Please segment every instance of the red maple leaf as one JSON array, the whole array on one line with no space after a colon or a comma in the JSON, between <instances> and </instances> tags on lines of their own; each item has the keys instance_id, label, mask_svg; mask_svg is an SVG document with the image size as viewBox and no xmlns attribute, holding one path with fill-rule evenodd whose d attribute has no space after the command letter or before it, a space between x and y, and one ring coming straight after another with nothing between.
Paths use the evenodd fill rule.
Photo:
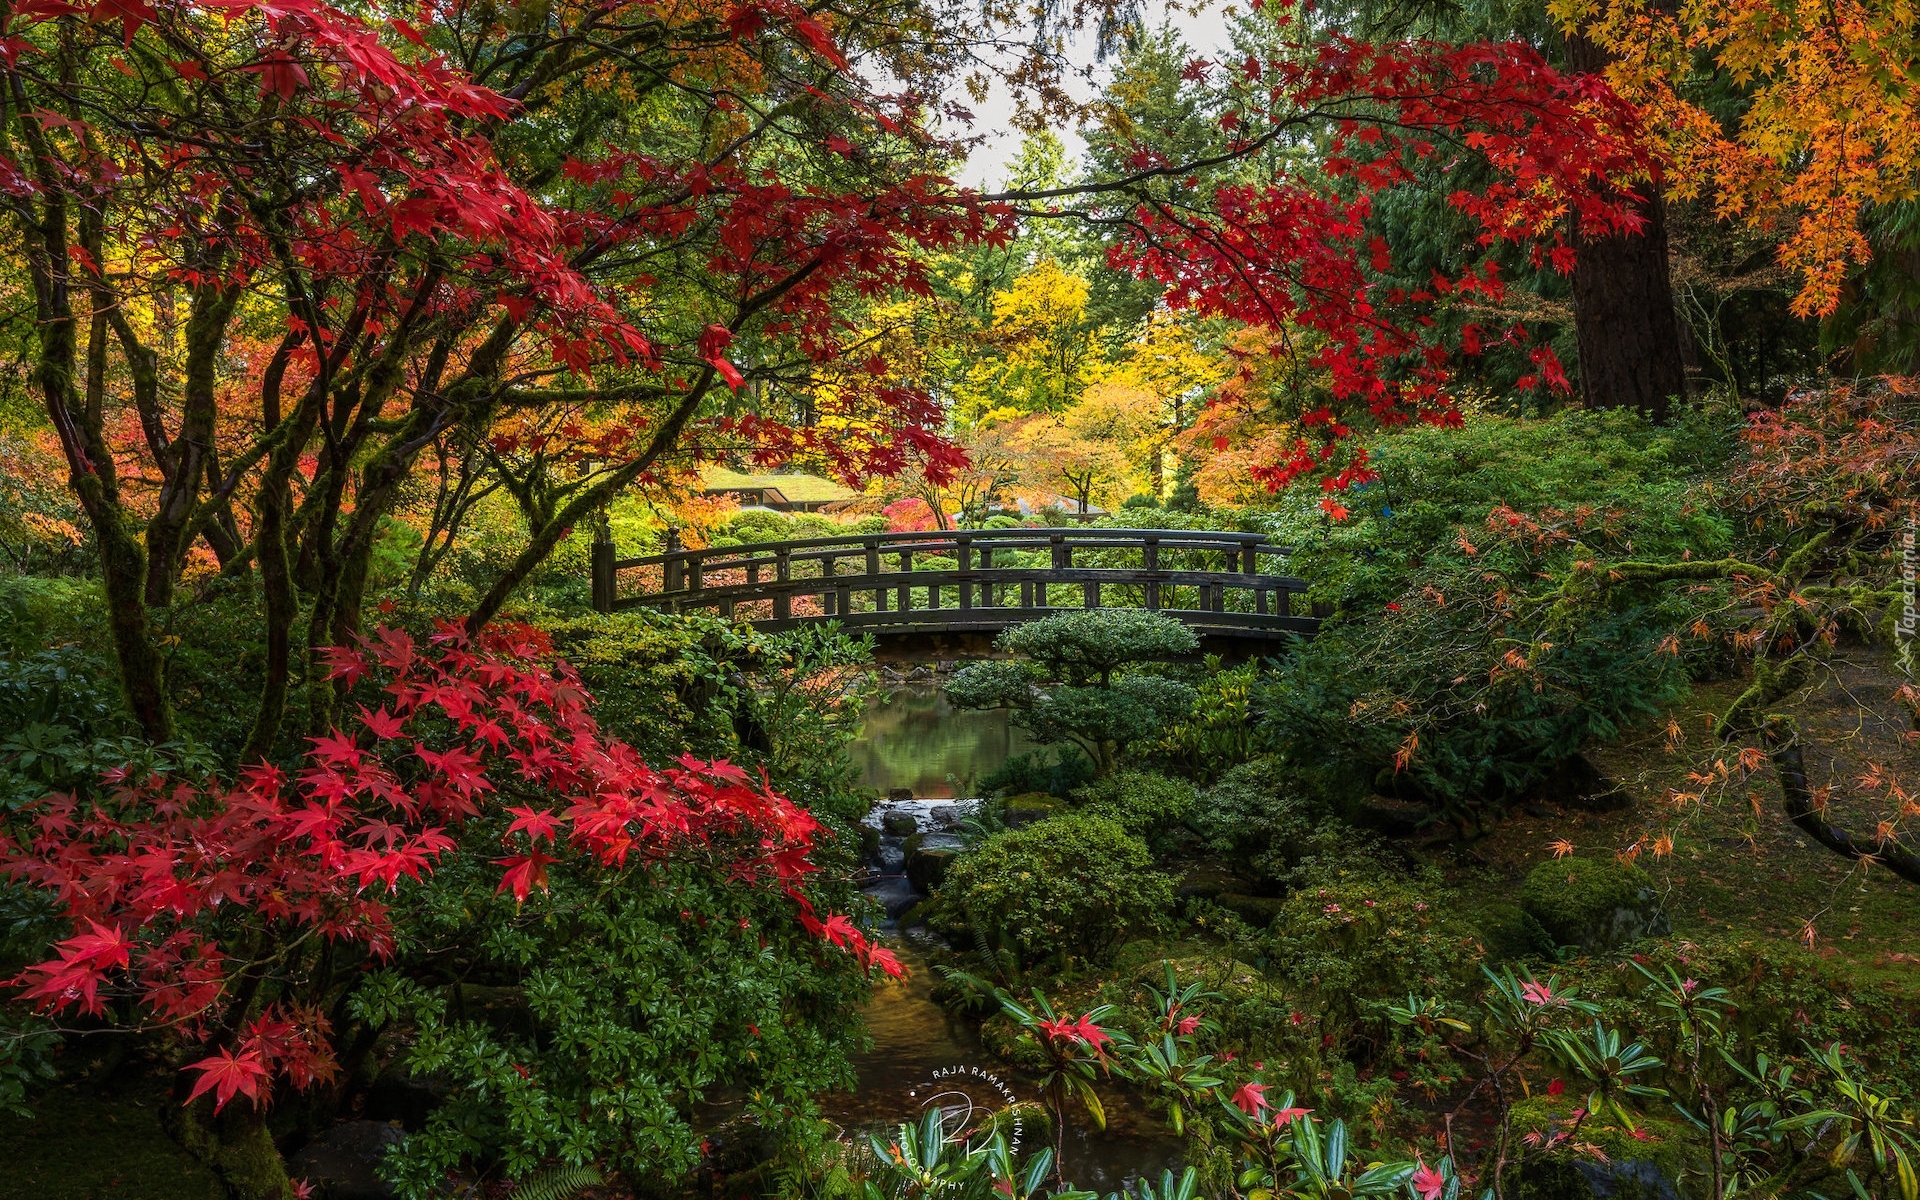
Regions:
<instances>
[{"instance_id":1,"label":"red maple leaf","mask_svg":"<svg viewBox=\"0 0 1920 1200\"><path fill-rule=\"evenodd\" d=\"M216 1114L236 1095L243 1095L255 1102L259 1101L261 1084L269 1073L256 1051L249 1049L236 1056L224 1048L213 1056L187 1065L186 1069L203 1072L188 1096L189 1103L210 1090L214 1092Z\"/></svg>"},{"instance_id":2,"label":"red maple leaf","mask_svg":"<svg viewBox=\"0 0 1920 1200\"><path fill-rule=\"evenodd\" d=\"M492 860L495 864L507 867L495 894L511 889L517 903L523 903L531 890L536 887L544 891L548 888L546 865L559 860L552 856L535 850L526 855Z\"/></svg>"}]
</instances>

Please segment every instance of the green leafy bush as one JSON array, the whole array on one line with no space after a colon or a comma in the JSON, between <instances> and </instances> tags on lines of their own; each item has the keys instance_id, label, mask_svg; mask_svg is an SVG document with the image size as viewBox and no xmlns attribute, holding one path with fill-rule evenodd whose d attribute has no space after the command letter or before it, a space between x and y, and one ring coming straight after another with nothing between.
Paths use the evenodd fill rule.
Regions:
<instances>
[{"instance_id":1,"label":"green leafy bush","mask_svg":"<svg viewBox=\"0 0 1920 1200\"><path fill-rule=\"evenodd\" d=\"M1381 451L1381 479L1353 494L1351 518L1335 526L1288 507L1271 524L1276 535L1301 547L1294 565L1339 612L1313 641L1299 648L1255 697L1265 740L1331 801L1350 802L1375 789L1427 804L1435 818L1466 826L1547 784L1583 745L1614 736L1628 721L1663 710L1686 691L1692 670L1710 665L1675 652L1668 635L1695 620L1703 600L1654 585L1611 587L1601 604L1576 608L1551 604L1552 591L1607 558L1717 557L1732 544L1733 530L1717 508L1693 489L1731 454L1731 413L1697 412L1672 429L1655 429L1629 412L1572 412L1534 421L1473 415L1462 429L1412 431Z\"/></svg>"},{"instance_id":2,"label":"green leafy bush","mask_svg":"<svg viewBox=\"0 0 1920 1200\"><path fill-rule=\"evenodd\" d=\"M1113 820L1082 814L1063 814L1024 828L996 834L954 863L929 909L937 923L960 929L977 922L993 935L1006 937L1027 965L1050 959L1098 960L1130 934L1160 926L1175 906L1171 880L1155 871L1146 845Z\"/></svg>"},{"instance_id":3,"label":"green leafy bush","mask_svg":"<svg viewBox=\"0 0 1920 1200\"><path fill-rule=\"evenodd\" d=\"M1293 787L1283 764L1274 758L1261 758L1234 766L1200 795L1188 821L1208 850L1233 869L1271 880L1280 880L1312 850L1314 830L1330 818L1322 807Z\"/></svg>"},{"instance_id":4,"label":"green leafy bush","mask_svg":"<svg viewBox=\"0 0 1920 1200\"><path fill-rule=\"evenodd\" d=\"M398 971L376 973L354 995L354 1015L402 1046L405 1071L445 1082L446 1096L388 1164L402 1197L437 1196L449 1171L480 1159L522 1179L551 1161L587 1160L636 1178L688 1183L700 1163L704 1133L693 1124L703 1102L737 1089L760 1097L748 1107L769 1145L813 1136L815 1093L854 1082L846 1051L857 1040L867 983L850 957L819 953L777 889L757 887L692 862L633 864L622 886L570 863L550 868L549 889L520 905L500 894L485 854L462 855L434 875L434 887L414 890L399 921L402 960L430 950L437 961L460 963L460 982L428 983ZM497 843L497 829L473 832L478 844Z\"/></svg>"},{"instance_id":5,"label":"green leafy bush","mask_svg":"<svg viewBox=\"0 0 1920 1200\"><path fill-rule=\"evenodd\" d=\"M1482 955L1474 930L1456 915L1450 898L1435 887L1412 886L1370 873L1353 872L1346 878L1332 878L1320 886L1299 888L1290 894L1272 924L1257 939L1268 973L1286 981L1299 1003L1318 1018L1323 1033L1341 1044L1362 1025L1384 1031L1386 1006L1409 995L1461 995L1475 977Z\"/></svg>"},{"instance_id":6,"label":"green leafy bush","mask_svg":"<svg viewBox=\"0 0 1920 1200\"><path fill-rule=\"evenodd\" d=\"M1183 826L1196 805L1196 790L1190 782L1152 772L1122 770L1082 788L1078 797L1087 813L1116 820L1128 833L1144 838L1156 853L1164 853L1171 843L1174 833Z\"/></svg>"},{"instance_id":7,"label":"green leafy bush","mask_svg":"<svg viewBox=\"0 0 1920 1200\"><path fill-rule=\"evenodd\" d=\"M1058 796L1069 795L1093 779L1095 772L1093 763L1076 747L1068 745L1053 748L1051 754L1045 750L1010 756L1001 766L981 778L978 787L984 794L1007 796L1036 793Z\"/></svg>"}]
</instances>

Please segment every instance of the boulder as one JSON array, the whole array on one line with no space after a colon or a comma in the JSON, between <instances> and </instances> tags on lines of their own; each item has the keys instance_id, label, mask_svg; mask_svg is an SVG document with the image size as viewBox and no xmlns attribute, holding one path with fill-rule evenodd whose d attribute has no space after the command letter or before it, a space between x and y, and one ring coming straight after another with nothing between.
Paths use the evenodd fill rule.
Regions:
<instances>
[{"instance_id":1,"label":"boulder","mask_svg":"<svg viewBox=\"0 0 1920 1200\"><path fill-rule=\"evenodd\" d=\"M887 802L903 802L915 800L915 794L911 788L905 787L895 787L889 789L886 796Z\"/></svg>"},{"instance_id":2,"label":"boulder","mask_svg":"<svg viewBox=\"0 0 1920 1200\"><path fill-rule=\"evenodd\" d=\"M1590 952L1614 949L1643 938L1668 934L1673 928L1645 871L1610 858L1562 858L1541 863L1530 872L1521 890L1521 905L1559 945L1574 946Z\"/></svg>"},{"instance_id":3,"label":"boulder","mask_svg":"<svg viewBox=\"0 0 1920 1200\"><path fill-rule=\"evenodd\" d=\"M929 894L935 891L945 879L949 867L958 854L954 849L921 847L915 850L906 863L906 876L908 881L917 892Z\"/></svg>"},{"instance_id":4,"label":"boulder","mask_svg":"<svg viewBox=\"0 0 1920 1200\"><path fill-rule=\"evenodd\" d=\"M909 813L889 813L882 817L881 826L884 832L891 835L905 837L917 831L917 820Z\"/></svg>"},{"instance_id":5,"label":"boulder","mask_svg":"<svg viewBox=\"0 0 1920 1200\"><path fill-rule=\"evenodd\" d=\"M1056 798L1043 793L1033 792L1008 797L1002 804L1002 817L1007 829L1018 829L1038 822L1056 814L1064 808L1062 802Z\"/></svg>"},{"instance_id":6,"label":"boulder","mask_svg":"<svg viewBox=\"0 0 1920 1200\"><path fill-rule=\"evenodd\" d=\"M1214 902L1254 926L1263 927L1270 925L1279 914L1284 903L1282 898L1257 896L1228 892L1214 896Z\"/></svg>"},{"instance_id":7,"label":"boulder","mask_svg":"<svg viewBox=\"0 0 1920 1200\"><path fill-rule=\"evenodd\" d=\"M388 1148L405 1140L406 1132L395 1124L373 1120L362 1120L340 1123L290 1157L287 1164L288 1176L312 1183L314 1200L388 1200L395 1195L393 1187L379 1176L379 1168Z\"/></svg>"},{"instance_id":8,"label":"boulder","mask_svg":"<svg viewBox=\"0 0 1920 1200\"><path fill-rule=\"evenodd\" d=\"M1388 837L1408 837L1416 835L1424 828L1431 814L1431 808L1417 801L1400 799L1375 793L1358 802L1352 816L1352 822L1359 827L1372 830Z\"/></svg>"}]
</instances>

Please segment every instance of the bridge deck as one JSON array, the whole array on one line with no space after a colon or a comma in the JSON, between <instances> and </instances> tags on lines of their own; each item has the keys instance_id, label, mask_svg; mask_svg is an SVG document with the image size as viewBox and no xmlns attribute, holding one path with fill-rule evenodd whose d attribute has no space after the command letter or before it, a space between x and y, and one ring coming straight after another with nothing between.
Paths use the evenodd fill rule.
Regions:
<instances>
[{"instance_id":1,"label":"bridge deck","mask_svg":"<svg viewBox=\"0 0 1920 1200\"><path fill-rule=\"evenodd\" d=\"M894 640L904 637L960 638L973 645L1010 626L1075 608L1136 607L1164 612L1192 626L1208 641L1268 643L1314 632L1318 622L1304 609L1305 580L1263 570L1262 558L1284 559L1288 552L1257 534L1211 531L1074 528L892 533L682 550L671 536L666 554L619 561L609 541L595 541L593 561L593 606L604 612L640 605L678 612L707 610L772 631L835 619L848 629ZM641 590L623 592L623 580L634 577Z\"/></svg>"}]
</instances>

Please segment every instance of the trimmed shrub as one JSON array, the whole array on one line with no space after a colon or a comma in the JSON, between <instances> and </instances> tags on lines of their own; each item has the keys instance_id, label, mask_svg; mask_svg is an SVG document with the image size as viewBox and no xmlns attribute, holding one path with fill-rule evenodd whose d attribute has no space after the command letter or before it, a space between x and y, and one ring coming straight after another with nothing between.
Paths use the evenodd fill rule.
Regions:
<instances>
[{"instance_id":1,"label":"trimmed shrub","mask_svg":"<svg viewBox=\"0 0 1920 1200\"><path fill-rule=\"evenodd\" d=\"M1111 818L1132 834L1143 837L1157 853L1164 853L1175 832L1186 820L1196 805L1196 792L1192 784L1184 780L1144 771L1122 771L1082 789L1078 797L1089 814Z\"/></svg>"},{"instance_id":2,"label":"trimmed shrub","mask_svg":"<svg viewBox=\"0 0 1920 1200\"><path fill-rule=\"evenodd\" d=\"M982 778L978 786L984 794L1010 796L1026 793L1040 793L1057 796L1070 795L1094 778L1095 770L1092 761L1071 744L1053 747L1053 761L1049 762L1046 750L1011 756L999 767Z\"/></svg>"},{"instance_id":3,"label":"trimmed shrub","mask_svg":"<svg viewBox=\"0 0 1920 1200\"><path fill-rule=\"evenodd\" d=\"M1027 965L1050 959L1099 960L1129 935L1162 925L1175 902L1171 880L1153 869L1146 845L1113 820L1082 814L1064 814L1024 828L996 834L954 863L933 903L933 916L942 925L963 926L976 921L989 933L1005 936Z\"/></svg>"}]
</instances>

